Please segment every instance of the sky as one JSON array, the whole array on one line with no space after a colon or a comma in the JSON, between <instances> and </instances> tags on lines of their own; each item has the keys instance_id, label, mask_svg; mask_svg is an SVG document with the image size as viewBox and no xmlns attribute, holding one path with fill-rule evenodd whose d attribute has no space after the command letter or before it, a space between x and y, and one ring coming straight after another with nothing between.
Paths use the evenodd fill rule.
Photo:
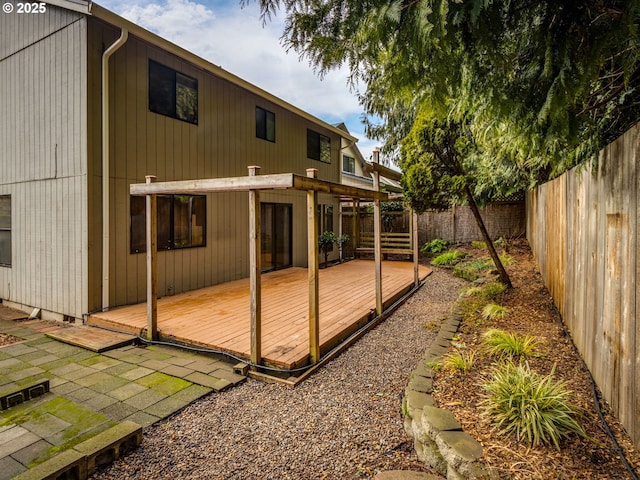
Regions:
<instances>
[{"instance_id":1,"label":"sky","mask_svg":"<svg viewBox=\"0 0 640 480\"><path fill-rule=\"evenodd\" d=\"M362 112L355 92L351 91L347 83L349 72L346 68L330 71L321 80L305 58L301 60L295 51L287 52L280 40L284 27L284 16L281 12L263 26L257 3L252 1L242 9L239 0L97 0L100 5L157 34L290 103L295 106L331 124L344 122L352 135L359 139L358 147L366 159L370 159L371 151L380 143L366 138L361 120Z\"/></svg>"}]
</instances>

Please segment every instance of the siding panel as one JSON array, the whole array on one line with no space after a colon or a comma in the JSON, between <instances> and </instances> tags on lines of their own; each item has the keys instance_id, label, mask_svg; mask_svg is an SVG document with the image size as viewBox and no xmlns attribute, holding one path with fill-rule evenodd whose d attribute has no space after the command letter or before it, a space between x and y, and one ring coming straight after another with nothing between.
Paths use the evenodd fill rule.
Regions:
<instances>
[{"instance_id":1,"label":"siding panel","mask_svg":"<svg viewBox=\"0 0 640 480\"><path fill-rule=\"evenodd\" d=\"M131 35L126 44L112 56L111 97L112 152L111 187L113 194L111 213L111 306L133 303L146 299L144 254L129 254L130 230L128 185L143 181L146 174L156 174L159 181L247 175L247 165L262 166L261 174L291 172L306 174L306 168L318 167L320 178L339 182L339 154L340 138L332 132L281 108L264 101L255 95L179 59ZM207 195L207 247L160 252L158 256L158 290L160 295L176 293L248 276L248 201L246 192ZM150 58L198 80L198 126L148 111L148 62ZM276 194L272 198L294 205L294 265L306 267L306 200L303 194L292 192ZM306 159L306 128L311 128L331 138L333 160L331 165ZM255 138L255 108L257 104L275 112L277 125L276 143ZM96 28L94 42L109 43L100 36L112 38L114 30L91 18L92 26ZM99 71L97 54L89 67L90 71Z\"/></svg>"},{"instance_id":2,"label":"siding panel","mask_svg":"<svg viewBox=\"0 0 640 480\"><path fill-rule=\"evenodd\" d=\"M83 16L47 4L47 13L36 15L0 15L0 76L3 86L0 90L0 102L4 110L0 125L2 134L0 193L12 195L12 268L0 268L0 298L28 306L36 306L48 311L80 318L87 308L87 291L85 279L87 274L86 237L86 168L86 102L82 97L86 89L86 22Z\"/></svg>"}]
</instances>

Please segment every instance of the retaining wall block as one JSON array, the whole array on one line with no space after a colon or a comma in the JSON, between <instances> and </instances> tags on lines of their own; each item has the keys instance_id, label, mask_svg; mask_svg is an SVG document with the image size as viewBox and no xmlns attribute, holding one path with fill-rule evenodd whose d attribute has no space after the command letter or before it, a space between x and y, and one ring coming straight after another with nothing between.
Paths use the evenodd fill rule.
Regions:
<instances>
[{"instance_id":1,"label":"retaining wall block","mask_svg":"<svg viewBox=\"0 0 640 480\"><path fill-rule=\"evenodd\" d=\"M442 431L436 436L435 441L443 457L449 466L457 473L468 479L483 478L486 471L479 472L475 463L478 460L482 458L483 450L482 445L467 433L460 431ZM481 472L482 476L476 476Z\"/></svg>"},{"instance_id":2,"label":"retaining wall block","mask_svg":"<svg viewBox=\"0 0 640 480\"><path fill-rule=\"evenodd\" d=\"M440 453L438 447L432 440L427 437L424 442L414 436L414 446L418 460L428 465L443 476L447 474L448 466L445 460Z\"/></svg>"},{"instance_id":3,"label":"retaining wall block","mask_svg":"<svg viewBox=\"0 0 640 480\"><path fill-rule=\"evenodd\" d=\"M462 427L451 412L447 410L430 406L425 406L420 413L421 413L420 417L416 417L423 431L432 438L436 439L441 432L450 431L461 431ZM480 455L482 455L482 451L480 451Z\"/></svg>"}]
</instances>

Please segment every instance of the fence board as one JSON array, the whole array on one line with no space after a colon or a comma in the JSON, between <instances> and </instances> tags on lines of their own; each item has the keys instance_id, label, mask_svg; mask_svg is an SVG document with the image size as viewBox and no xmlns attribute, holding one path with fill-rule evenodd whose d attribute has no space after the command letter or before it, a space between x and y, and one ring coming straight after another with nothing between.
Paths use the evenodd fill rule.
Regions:
<instances>
[{"instance_id":1,"label":"fence board","mask_svg":"<svg viewBox=\"0 0 640 480\"><path fill-rule=\"evenodd\" d=\"M636 253L638 248L638 178L636 163L640 160L639 147L640 127L636 126L601 152L596 172L589 168L575 169L527 194L527 235L545 282L575 342L604 396L636 444L640 447L640 372L640 361L637 357L639 336L636 315L639 306L636 283L640 270Z\"/></svg>"}]
</instances>

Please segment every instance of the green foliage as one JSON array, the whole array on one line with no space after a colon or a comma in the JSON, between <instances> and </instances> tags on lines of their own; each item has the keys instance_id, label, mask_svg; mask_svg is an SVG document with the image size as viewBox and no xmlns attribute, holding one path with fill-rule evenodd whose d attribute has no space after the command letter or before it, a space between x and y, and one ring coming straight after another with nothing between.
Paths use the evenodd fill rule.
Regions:
<instances>
[{"instance_id":1,"label":"green foliage","mask_svg":"<svg viewBox=\"0 0 640 480\"><path fill-rule=\"evenodd\" d=\"M422 253L427 254L433 254L445 252L447 249L449 244L446 240L440 239L433 239L433 240L424 244L420 249Z\"/></svg>"},{"instance_id":2,"label":"green foliage","mask_svg":"<svg viewBox=\"0 0 640 480\"><path fill-rule=\"evenodd\" d=\"M602 146L637 121L637 104L640 99L638 3L609 0L587 0L580 2L522 0L517 2L472 0L467 2L323 0L257 0L266 20L277 12L285 17L284 45L305 56L321 75L333 67L348 66L354 80L365 79L367 89L361 100L369 119L367 136L388 140L382 152L393 153L412 126L417 105L428 105L441 119L452 118L466 121L480 153L475 195L482 195L495 188L508 189L513 182L501 183L523 172L531 183L541 182L593 155ZM493 179L491 165L501 180Z\"/></svg>"},{"instance_id":3,"label":"green foliage","mask_svg":"<svg viewBox=\"0 0 640 480\"><path fill-rule=\"evenodd\" d=\"M483 334L483 343L488 353L493 356L497 356L501 358L507 357L509 358L529 356L537 356L536 349L538 342L533 336L527 335L522 337L512 333L497 329L490 329Z\"/></svg>"},{"instance_id":4,"label":"green foliage","mask_svg":"<svg viewBox=\"0 0 640 480\"><path fill-rule=\"evenodd\" d=\"M404 206L402 202L381 202L381 219L384 232L393 232L395 221L399 215L385 214L387 212L404 212Z\"/></svg>"},{"instance_id":5,"label":"green foliage","mask_svg":"<svg viewBox=\"0 0 640 480\"><path fill-rule=\"evenodd\" d=\"M325 259L324 263L326 268L328 261L328 255L333 249L334 244L337 242L337 238L334 232L330 231L325 231L319 236L318 241L319 250L324 254Z\"/></svg>"},{"instance_id":6,"label":"green foliage","mask_svg":"<svg viewBox=\"0 0 640 480\"><path fill-rule=\"evenodd\" d=\"M453 250L440 255L434 258L430 263L434 266L438 266L438 267L455 265L459 262L464 258L466 254L457 250Z\"/></svg>"},{"instance_id":7,"label":"green foliage","mask_svg":"<svg viewBox=\"0 0 640 480\"><path fill-rule=\"evenodd\" d=\"M487 320L491 320L502 319L506 317L510 313L509 309L503 306L496 304L492 303L484 306L482 313L482 317Z\"/></svg>"},{"instance_id":8,"label":"green foliage","mask_svg":"<svg viewBox=\"0 0 640 480\"><path fill-rule=\"evenodd\" d=\"M482 294L485 298L489 299L493 299L505 291L507 287L503 284L499 282L492 282L485 284L482 288Z\"/></svg>"},{"instance_id":9,"label":"green foliage","mask_svg":"<svg viewBox=\"0 0 640 480\"><path fill-rule=\"evenodd\" d=\"M475 281L483 274L493 269L494 265L490 258L480 258L461 263L455 266L453 271L453 275L471 281Z\"/></svg>"},{"instance_id":10,"label":"green foliage","mask_svg":"<svg viewBox=\"0 0 640 480\"><path fill-rule=\"evenodd\" d=\"M492 379L482 386L487 393L482 403L484 412L502 435L514 435L518 441L526 441L531 447L553 444L559 451L560 440L574 434L586 437L585 432L579 421L583 413L579 407L571 403L570 398L572 394L564 382L558 382L554 380L553 372L545 377L530 370L528 363L517 365L509 362L492 369Z\"/></svg>"},{"instance_id":11,"label":"green foliage","mask_svg":"<svg viewBox=\"0 0 640 480\"><path fill-rule=\"evenodd\" d=\"M500 254L499 256L501 263L505 266L509 266L514 264L515 263L515 259L511 256L507 254Z\"/></svg>"},{"instance_id":12,"label":"green foliage","mask_svg":"<svg viewBox=\"0 0 640 480\"><path fill-rule=\"evenodd\" d=\"M487 248L486 242L478 241L472 241L471 244L472 247L478 249L483 249L483 250Z\"/></svg>"},{"instance_id":13,"label":"green foliage","mask_svg":"<svg viewBox=\"0 0 640 480\"><path fill-rule=\"evenodd\" d=\"M345 234L341 234L343 235L338 236L336 240L336 242L340 248L341 247L346 243L349 242L350 238L349 235Z\"/></svg>"},{"instance_id":14,"label":"green foliage","mask_svg":"<svg viewBox=\"0 0 640 480\"><path fill-rule=\"evenodd\" d=\"M445 370L458 371L465 373L471 370L475 364L476 352L472 350L454 350L456 351L450 352L443 357L440 363L440 367Z\"/></svg>"},{"instance_id":15,"label":"green foliage","mask_svg":"<svg viewBox=\"0 0 640 480\"><path fill-rule=\"evenodd\" d=\"M476 280L486 273L491 271L496 267L492 259L487 257L484 257L457 264L453 271L453 275L470 281L474 281ZM501 254L499 257L503 265L512 265L515 261L512 257L506 254Z\"/></svg>"}]
</instances>

